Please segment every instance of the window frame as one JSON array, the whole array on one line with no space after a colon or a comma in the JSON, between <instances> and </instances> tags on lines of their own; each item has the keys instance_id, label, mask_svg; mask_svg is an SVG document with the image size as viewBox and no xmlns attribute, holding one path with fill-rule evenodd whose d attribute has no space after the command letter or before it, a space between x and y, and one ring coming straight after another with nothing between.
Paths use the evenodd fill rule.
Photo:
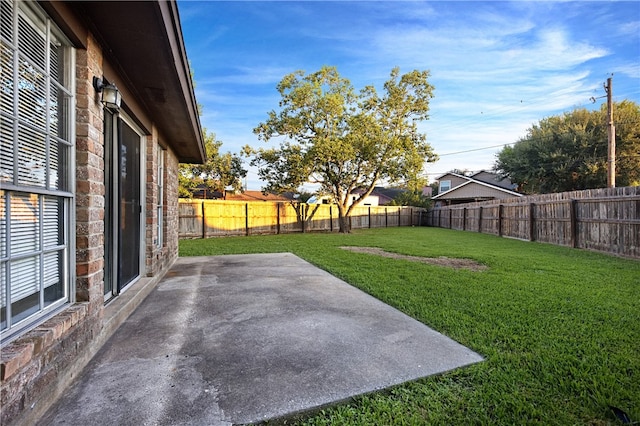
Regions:
<instances>
[{"instance_id":1,"label":"window frame","mask_svg":"<svg viewBox=\"0 0 640 426\"><path fill-rule=\"evenodd\" d=\"M447 191L451 190L451 180L444 180L439 182L439 193L447 192ZM447 189L443 189L445 182L447 185Z\"/></svg>"},{"instance_id":2,"label":"window frame","mask_svg":"<svg viewBox=\"0 0 640 426\"><path fill-rule=\"evenodd\" d=\"M0 280L3 315L0 320L3 344L17 338L24 332L59 312L65 305L75 302L74 284L75 280L75 241L73 237L75 228L75 184L75 49L52 20L35 2L2 1L3 24L11 23L11 29L0 34L2 54L9 60L3 62L11 74L9 78L3 77L3 84L11 98L0 106L0 118L5 126L2 137L13 144L9 150L14 167L0 177ZM37 283L11 283L15 264L32 258L36 269L33 273ZM35 240L32 247L20 251L20 235L12 231L12 227L24 225L25 220L32 223ZM24 317L14 318L11 306L37 295L37 304L29 306ZM21 29L42 36L42 50L38 52L36 44L27 38L27 43L22 45ZM21 69L27 69L44 82L37 94L38 87L20 73ZM35 107L28 109L29 113L21 112L20 102L35 102ZM30 152L33 165L30 173L25 165L24 156ZM13 296L26 289L34 291L14 302ZM41 150L39 158L20 145ZM54 268L47 268L56 256L58 265ZM20 133L21 129L31 132L33 139ZM12 222L12 216L21 212L23 217ZM49 212L51 205L57 207L52 217ZM46 292L55 294L50 302ZM56 225L50 227L53 216ZM43 55L36 58L34 53ZM35 60L44 61L39 65Z\"/></svg>"},{"instance_id":3,"label":"window frame","mask_svg":"<svg viewBox=\"0 0 640 426\"><path fill-rule=\"evenodd\" d=\"M164 247L164 183L166 150L159 145L157 145L158 150L157 179L157 200L158 200L156 208L157 212L157 226L156 247L160 248Z\"/></svg>"}]
</instances>

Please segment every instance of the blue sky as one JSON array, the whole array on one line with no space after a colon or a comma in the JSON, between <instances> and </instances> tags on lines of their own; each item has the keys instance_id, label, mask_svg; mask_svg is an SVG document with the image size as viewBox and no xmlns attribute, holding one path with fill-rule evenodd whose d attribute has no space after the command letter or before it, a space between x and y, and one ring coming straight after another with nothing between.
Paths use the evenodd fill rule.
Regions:
<instances>
[{"instance_id":1,"label":"blue sky","mask_svg":"<svg viewBox=\"0 0 640 426\"><path fill-rule=\"evenodd\" d=\"M430 83L435 87L428 120L419 125L440 158L439 162L426 164L425 171L432 182L437 175L455 169L490 170L502 145L515 142L534 124L544 118L580 107L597 108L606 101L603 83L612 75L614 101L628 99L640 104L640 1L578 2L507 2L413 1L271 2L178 1L186 49L195 76L197 101L203 106L202 124L223 142L223 151L238 152L243 145L265 146L251 130L267 118L268 111L278 108L279 95L275 87L285 74L298 70L314 72L324 65L336 66L342 76L348 78L357 90L372 83L380 91L392 68L398 65L403 73L415 69L431 71ZM255 170L249 169L247 189L261 189Z\"/></svg>"}]
</instances>

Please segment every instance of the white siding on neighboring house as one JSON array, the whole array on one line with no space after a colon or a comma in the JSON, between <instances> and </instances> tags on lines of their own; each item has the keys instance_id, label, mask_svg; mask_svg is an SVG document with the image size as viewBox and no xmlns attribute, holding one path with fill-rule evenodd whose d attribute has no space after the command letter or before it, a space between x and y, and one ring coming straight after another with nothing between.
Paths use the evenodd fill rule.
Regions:
<instances>
[{"instance_id":1,"label":"white siding on neighboring house","mask_svg":"<svg viewBox=\"0 0 640 426\"><path fill-rule=\"evenodd\" d=\"M500 199L507 198L511 198L515 195L489 186L484 186L470 181L469 183L462 185L445 195L447 199L456 199L479 198L484 198L482 199L491 198Z\"/></svg>"},{"instance_id":2,"label":"white siding on neighboring house","mask_svg":"<svg viewBox=\"0 0 640 426\"><path fill-rule=\"evenodd\" d=\"M364 206L378 206L379 204L379 197L375 195L369 195L362 200L359 205ZM353 196L357 198L359 196ZM352 199L352 203L353 201L355 199Z\"/></svg>"}]
</instances>

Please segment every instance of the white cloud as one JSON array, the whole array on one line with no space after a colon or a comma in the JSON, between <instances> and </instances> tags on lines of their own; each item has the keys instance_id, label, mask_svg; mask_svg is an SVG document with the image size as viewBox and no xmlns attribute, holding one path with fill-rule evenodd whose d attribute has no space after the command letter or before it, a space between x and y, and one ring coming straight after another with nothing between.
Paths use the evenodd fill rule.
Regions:
<instances>
[{"instance_id":1,"label":"white cloud","mask_svg":"<svg viewBox=\"0 0 640 426\"><path fill-rule=\"evenodd\" d=\"M638 21L634 21L623 23L617 26L617 31L619 35L637 37L640 32L640 20L636 20Z\"/></svg>"},{"instance_id":2,"label":"white cloud","mask_svg":"<svg viewBox=\"0 0 640 426\"><path fill-rule=\"evenodd\" d=\"M570 70L574 67L590 60L602 57L608 54L606 49L594 47L588 44L570 40L566 31L559 29L543 29L536 33L536 39L530 47L525 47L513 52L507 52L507 56L513 53L515 57L513 61L517 63L517 69L548 70L561 71Z\"/></svg>"},{"instance_id":3,"label":"white cloud","mask_svg":"<svg viewBox=\"0 0 640 426\"><path fill-rule=\"evenodd\" d=\"M636 63L634 64L630 64L620 65L616 67L612 70L614 74L624 74L631 78L640 79L640 63ZM637 94L639 91L634 92Z\"/></svg>"}]
</instances>

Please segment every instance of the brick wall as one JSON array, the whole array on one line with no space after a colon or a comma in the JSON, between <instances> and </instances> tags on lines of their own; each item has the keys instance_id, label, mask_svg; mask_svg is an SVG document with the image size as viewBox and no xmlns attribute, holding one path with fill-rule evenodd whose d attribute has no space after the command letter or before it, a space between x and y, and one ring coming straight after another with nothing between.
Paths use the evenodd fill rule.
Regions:
<instances>
[{"instance_id":1,"label":"brick wall","mask_svg":"<svg viewBox=\"0 0 640 426\"><path fill-rule=\"evenodd\" d=\"M161 249L157 246L158 234L157 229L158 216L156 207L159 199L158 188L158 180L157 171L161 150L158 144L158 139L157 130L153 127L152 134L146 137L145 146L146 190L146 196L145 205L146 213L145 222L146 226L145 231L145 242L146 246L145 267L147 276L154 276L158 270L158 261L161 255Z\"/></svg>"},{"instance_id":2,"label":"brick wall","mask_svg":"<svg viewBox=\"0 0 640 426\"><path fill-rule=\"evenodd\" d=\"M98 331L95 326L95 322L87 321L89 304L81 303L72 306L34 329L2 350L3 359L1 373L2 383L0 424L7 425L23 416L28 415L28 411L39 408L38 404L45 405L50 402L42 401L50 398L51 388L56 386L60 379L77 360L84 350L86 345Z\"/></svg>"},{"instance_id":3,"label":"brick wall","mask_svg":"<svg viewBox=\"0 0 640 426\"><path fill-rule=\"evenodd\" d=\"M174 152L169 148L162 148L156 129L154 128L151 135L146 137L146 228L145 232L146 246L145 266L146 265L146 276L152 277L163 271L174 262L177 257L178 248L177 243L177 228L178 220L177 211L178 186L177 182L178 162ZM158 190L158 179L162 179L163 200L162 227L162 244L159 246L158 223L159 218L157 208L160 197ZM159 177L157 171L160 156L164 156L164 175Z\"/></svg>"},{"instance_id":4,"label":"brick wall","mask_svg":"<svg viewBox=\"0 0 640 426\"><path fill-rule=\"evenodd\" d=\"M103 307L104 229L104 183L103 126L102 107L92 86L92 76L102 74L102 54L95 40L89 36L86 49L76 51L76 214L76 294L72 296L77 302L2 348L0 370L0 412L0 424L5 425L19 422L52 403L77 372L83 357L87 359L91 351L87 350L101 330Z\"/></svg>"},{"instance_id":5,"label":"brick wall","mask_svg":"<svg viewBox=\"0 0 640 426\"><path fill-rule=\"evenodd\" d=\"M76 158L76 274L76 301L89 302L89 314L100 313L103 304L105 228L104 224L105 192L105 173L103 123L103 109L98 96L92 85L93 76L102 76L102 54L94 39L89 37L86 50L78 50L76 63L77 67Z\"/></svg>"},{"instance_id":6,"label":"brick wall","mask_svg":"<svg viewBox=\"0 0 640 426\"><path fill-rule=\"evenodd\" d=\"M165 246L165 257L163 263L166 266L172 264L178 256L178 242L179 220L178 197L178 181L179 163L175 154L171 149L167 149L165 159L165 181L164 185L165 191L164 224Z\"/></svg>"}]
</instances>

